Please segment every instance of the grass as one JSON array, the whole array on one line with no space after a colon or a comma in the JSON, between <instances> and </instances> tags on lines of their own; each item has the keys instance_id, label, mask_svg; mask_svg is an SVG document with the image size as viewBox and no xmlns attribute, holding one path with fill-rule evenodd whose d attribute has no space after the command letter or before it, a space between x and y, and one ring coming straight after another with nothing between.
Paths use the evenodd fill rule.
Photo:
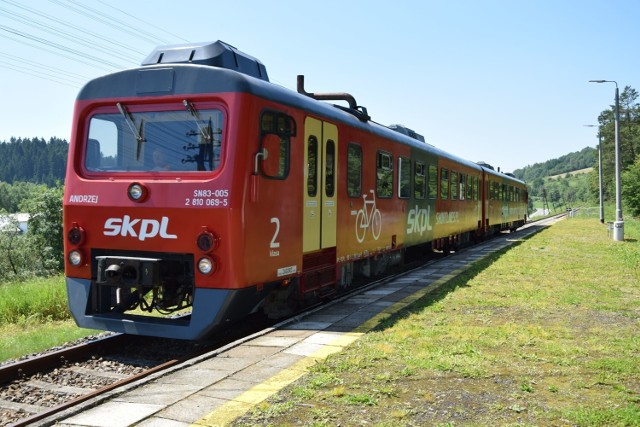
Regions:
<instances>
[{"instance_id":1,"label":"grass","mask_svg":"<svg viewBox=\"0 0 640 427\"><path fill-rule=\"evenodd\" d=\"M531 425L640 426L640 337L638 333L640 318L640 222L625 219L625 243L611 241L605 227L595 219L572 218L563 221L511 248L481 261L434 294L426 296L411 308L383 321L379 326L344 351L314 366L307 375L236 422L237 426L270 425L353 425L356 421L375 426L444 425L458 426ZM277 415L267 411L270 405L280 405ZM291 406L289 410L281 408L284 402Z\"/></svg>"},{"instance_id":2,"label":"grass","mask_svg":"<svg viewBox=\"0 0 640 427\"><path fill-rule=\"evenodd\" d=\"M17 358L25 355L42 351L93 333L96 331L78 328L71 319L67 306L66 292L63 275L46 278L39 278L19 283L5 283L0 286L0 361Z\"/></svg>"},{"instance_id":3,"label":"grass","mask_svg":"<svg viewBox=\"0 0 640 427\"><path fill-rule=\"evenodd\" d=\"M53 348L67 342L71 342L77 339L96 333L96 331L78 328L72 320L66 321L55 321L44 323L37 322L29 324L15 325L6 325L0 326L0 362L11 359L16 359L26 355L36 353L48 349Z\"/></svg>"},{"instance_id":4,"label":"grass","mask_svg":"<svg viewBox=\"0 0 640 427\"><path fill-rule=\"evenodd\" d=\"M0 285L0 325L11 324L20 324L26 322L60 320L65 320L71 318L67 308L66 290L64 284L64 279L61 275L52 277L34 279L24 282L12 284L7 283Z\"/></svg>"}]
</instances>

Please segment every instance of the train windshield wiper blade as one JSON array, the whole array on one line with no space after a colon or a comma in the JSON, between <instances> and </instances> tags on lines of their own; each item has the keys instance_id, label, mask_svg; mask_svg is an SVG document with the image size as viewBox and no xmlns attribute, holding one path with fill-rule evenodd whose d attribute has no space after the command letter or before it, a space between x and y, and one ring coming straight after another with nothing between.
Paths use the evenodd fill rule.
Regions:
<instances>
[{"instance_id":1,"label":"train windshield wiper blade","mask_svg":"<svg viewBox=\"0 0 640 427\"><path fill-rule=\"evenodd\" d=\"M185 99L183 100L183 104L185 107L191 114L193 116L201 134L206 142L211 142L212 138L212 133L210 127L206 128L201 126L200 121L200 116L197 109L193 105L192 103Z\"/></svg>"},{"instance_id":2,"label":"train windshield wiper blade","mask_svg":"<svg viewBox=\"0 0 640 427\"><path fill-rule=\"evenodd\" d=\"M140 129L136 129L135 123L131 114L119 101L116 105L118 109L123 116L131 131L135 136L137 141L136 160L139 160L141 148L141 144L145 141L142 134L143 126L143 119L140 124Z\"/></svg>"}]
</instances>

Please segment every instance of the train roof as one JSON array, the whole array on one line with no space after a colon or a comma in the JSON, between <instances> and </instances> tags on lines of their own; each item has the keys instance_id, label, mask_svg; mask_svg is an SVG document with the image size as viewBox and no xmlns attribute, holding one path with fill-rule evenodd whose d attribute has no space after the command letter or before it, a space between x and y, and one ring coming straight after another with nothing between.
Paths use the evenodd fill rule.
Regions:
<instances>
[{"instance_id":1,"label":"train roof","mask_svg":"<svg viewBox=\"0 0 640 427\"><path fill-rule=\"evenodd\" d=\"M417 138L414 131L403 126L394 125L388 127L370 120L366 113L320 101L287 88L269 82L266 69L260 61L239 51L231 45L219 41L214 43L205 43L158 47L142 63L141 67L125 70L94 79L86 84L78 95L77 100L108 99L118 99L145 96L178 95L200 94L222 92L237 92L248 93L286 105L304 110L331 120L344 123L363 131L399 142L452 160L473 169L486 171L516 181L520 181L503 173L493 171L486 166L461 158L425 142Z\"/></svg>"}]
</instances>

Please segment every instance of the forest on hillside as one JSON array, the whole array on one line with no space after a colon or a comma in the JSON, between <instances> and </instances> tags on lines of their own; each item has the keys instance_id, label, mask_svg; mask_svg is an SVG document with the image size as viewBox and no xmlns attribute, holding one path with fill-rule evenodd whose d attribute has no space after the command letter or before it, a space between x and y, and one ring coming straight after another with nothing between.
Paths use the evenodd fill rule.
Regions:
<instances>
[{"instance_id":1,"label":"forest on hillside","mask_svg":"<svg viewBox=\"0 0 640 427\"><path fill-rule=\"evenodd\" d=\"M599 174L598 153L596 149L588 147L578 152L569 154L546 162L526 167L513 172L517 177L526 180L531 198L546 197L568 206L584 205L586 203L597 204L599 197ZM640 103L638 103L639 92L627 85L619 95L618 109L619 151L622 201L626 215L640 216ZM602 111L598 117L598 132L601 142L603 199L605 203L613 203L616 198L615 170L616 162L615 134L616 124L616 104ZM571 178L568 172L593 167L593 171L588 174ZM556 179L550 179L554 175Z\"/></svg>"},{"instance_id":2,"label":"forest on hillside","mask_svg":"<svg viewBox=\"0 0 640 427\"><path fill-rule=\"evenodd\" d=\"M594 163L597 159L597 149L590 147L586 147L580 151L567 154L556 159L552 159L542 163L538 163L518 169L513 172L516 177L525 181L530 182L538 178L543 178L567 173L587 168L593 167Z\"/></svg>"},{"instance_id":3,"label":"forest on hillside","mask_svg":"<svg viewBox=\"0 0 640 427\"><path fill-rule=\"evenodd\" d=\"M52 137L47 141L41 138L26 139L22 138L12 138L8 141L0 141L0 158L2 162L0 169L0 182L5 182L11 184L15 182L27 182L46 185L52 187L64 181L69 143L67 141L59 138Z\"/></svg>"}]
</instances>

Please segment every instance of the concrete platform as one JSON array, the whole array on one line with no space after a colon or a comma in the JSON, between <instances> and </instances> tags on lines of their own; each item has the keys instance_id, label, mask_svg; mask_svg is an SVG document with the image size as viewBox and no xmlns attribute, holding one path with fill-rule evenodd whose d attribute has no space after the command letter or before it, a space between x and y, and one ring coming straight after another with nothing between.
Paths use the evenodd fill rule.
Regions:
<instances>
[{"instance_id":1,"label":"concrete platform","mask_svg":"<svg viewBox=\"0 0 640 427\"><path fill-rule=\"evenodd\" d=\"M133 425L147 427L219 426L230 423L250 409L301 377L307 372L308 367L351 344L363 334L375 327L383 320L436 289L471 266L475 262L496 251L509 246L541 228L532 227L513 234L506 234L435 263L421 267L350 297L335 301L319 308L304 317L285 322L277 328L257 334L244 340L183 364L167 373L156 374L138 383L129 385L59 416L53 422L60 426L124 427ZM50 418L43 423L52 423Z\"/></svg>"}]
</instances>

